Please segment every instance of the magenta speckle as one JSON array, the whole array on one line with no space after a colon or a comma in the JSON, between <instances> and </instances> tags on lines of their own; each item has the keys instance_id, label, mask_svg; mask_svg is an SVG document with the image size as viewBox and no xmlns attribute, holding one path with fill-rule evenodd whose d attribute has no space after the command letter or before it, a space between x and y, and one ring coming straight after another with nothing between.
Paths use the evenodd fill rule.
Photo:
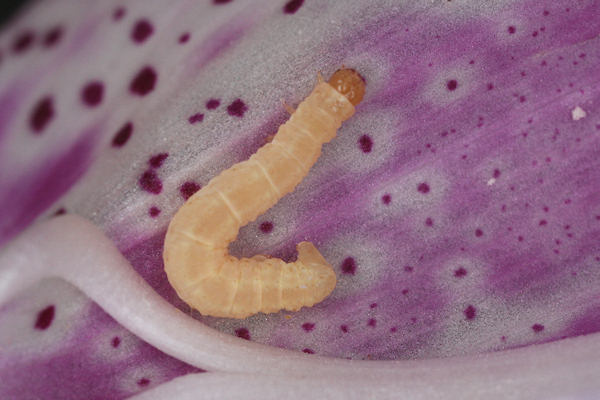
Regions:
<instances>
[{"instance_id":1,"label":"magenta speckle","mask_svg":"<svg viewBox=\"0 0 600 400\"><path fill-rule=\"evenodd\" d=\"M184 199L187 200L194 194L199 190L202 189L200 185L196 183L191 181L186 181L180 188L180 192Z\"/></svg>"},{"instance_id":2,"label":"magenta speckle","mask_svg":"<svg viewBox=\"0 0 600 400\"><path fill-rule=\"evenodd\" d=\"M404 266L404 271L409 273L412 272L413 272L413 267L408 265Z\"/></svg>"},{"instance_id":3,"label":"magenta speckle","mask_svg":"<svg viewBox=\"0 0 600 400\"><path fill-rule=\"evenodd\" d=\"M478 229L475 230L475 235L476 237L480 237L483 236L483 232L482 230L478 228Z\"/></svg>"},{"instance_id":4,"label":"magenta speckle","mask_svg":"<svg viewBox=\"0 0 600 400\"><path fill-rule=\"evenodd\" d=\"M148 386L150 384L150 380L147 378L142 378L138 380L137 383L139 386L144 387Z\"/></svg>"},{"instance_id":5,"label":"magenta speckle","mask_svg":"<svg viewBox=\"0 0 600 400\"><path fill-rule=\"evenodd\" d=\"M250 340L251 338L249 331L247 328L242 327L235 330L235 333L237 337L247 340Z\"/></svg>"},{"instance_id":6,"label":"magenta speckle","mask_svg":"<svg viewBox=\"0 0 600 400\"><path fill-rule=\"evenodd\" d=\"M467 320L471 320L475 318L476 314L476 310L474 306L470 305L464 310L464 314Z\"/></svg>"},{"instance_id":7,"label":"magenta speckle","mask_svg":"<svg viewBox=\"0 0 600 400\"><path fill-rule=\"evenodd\" d=\"M376 327L376 319L372 318L368 320L367 325L370 327L374 327L372 328Z\"/></svg>"},{"instance_id":8,"label":"magenta speckle","mask_svg":"<svg viewBox=\"0 0 600 400\"><path fill-rule=\"evenodd\" d=\"M264 233L270 233L273 229L273 223L268 221L267 221L260 223L259 229Z\"/></svg>"},{"instance_id":9,"label":"magenta speckle","mask_svg":"<svg viewBox=\"0 0 600 400\"><path fill-rule=\"evenodd\" d=\"M496 169L493 172L493 178L497 179L498 178L499 178L501 174L500 170Z\"/></svg>"},{"instance_id":10,"label":"magenta speckle","mask_svg":"<svg viewBox=\"0 0 600 400\"><path fill-rule=\"evenodd\" d=\"M287 2L283 8L284 13L289 14L293 14L298 11L299 8L303 5L304 1L305 0L291 0Z\"/></svg>"},{"instance_id":11,"label":"magenta speckle","mask_svg":"<svg viewBox=\"0 0 600 400\"><path fill-rule=\"evenodd\" d=\"M516 31L516 27L514 26L509 26L507 29L508 33L510 34L514 34Z\"/></svg>"},{"instance_id":12,"label":"magenta speckle","mask_svg":"<svg viewBox=\"0 0 600 400\"><path fill-rule=\"evenodd\" d=\"M148 164L153 168L160 168L168 156L168 153L160 153L153 156L148 160Z\"/></svg>"},{"instance_id":13,"label":"magenta speckle","mask_svg":"<svg viewBox=\"0 0 600 400\"><path fill-rule=\"evenodd\" d=\"M48 31L45 35L43 41L43 45L47 48L53 47L54 46L58 44L61 39L63 35L63 31L62 27L58 26L56 26Z\"/></svg>"},{"instance_id":14,"label":"magenta speckle","mask_svg":"<svg viewBox=\"0 0 600 400\"><path fill-rule=\"evenodd\" d=\"M12 49L13 53L18 54L22 53L26 51L30 48L33 43L35 39L35 35L33 31L26 31L19 34L15 39L12 45Z\"/></svg>"},{"instance_id":15,"label":"magenta speckle","mask_svg":"<svg viewBox=\"0 0 600 400\"><path fill-rule=\"evenodd\" d=\"M158 177L155 171L150 169L143 173L139 180L139 184L143 190L153 194L157 194L161 193L162 189L162 182Z\"/></svg>"},{"instance_id":16,"label":"magenta speckle","mask_svg":"<svg viewBox=\"0 0 600 400\"><path fill-rule=\"evenodd\" d=\"M248 109L248 108L244 102L240 99L237 99L231 103L227 108L227 111L229 115L239 117L241 118Z\"/></svg>"},{"instance_id":17,"label":"magenta speckle","mask_svg":"<svg viewBox=\"0 0 600 400\"><path fill-rule=\"evenodd\" d=\"M125 10L123 7L119 7L113 11L113 20L117 21L121 20L124 16L125 14Z\"/></svg>"},{"instance_id":18,"label":"magenta speckle","mask_svg":"<svg viewBox=\"0 0 600 400\"><path fill-rule=\"evenodd\" d=\"M52 324L55 314L55 305L50 305L45 308L38 313L34 327L39 330L45 330Z\"/></svg>"},{"instance_id":19,"label":"magenta speckle","mask_svg":"<svg viewBox=\"0 0 600 400\"><path fill-rule=\"evenodd\" d=\"M372 309L376 308L378 305L377 303L373 303L368 306Z\"/></svg>"},{"instance_id":20,"label":"magenta speckle","mask_svg":"<svg viewBox=\"0 0 600 400\"><path fill-rule=\"evenodd\" d=\"M304 353L310 354L314 354L315 353L312 349L306 348L302 350Z\"/></svg>"},{"instance_id":21,"label":"magenta speckle","mask_svg":"<svg viewBox=\"0 0 600 400\"><path fill-rule=\"evenodd\" d=\"M540 220L539 222L539 226L543 226L547 225L547 221L545 220Z\"/></svg>"},{"instance_id":22,"label":"magenta speckle","mask_svg":"<svg viewBox=\"0 0 600 400\"><path fill-rule=\"evenodd\" d=\"M217 5L220 5L229 3L233 0L213 0L213 3Z\"/></svg>"},{"instance_id":23,"label":"magenta speckle","mask_svg":"<svg viewBox=\"0 0 600 400\"><path fill-rule=\"evenodd\" d=\"M145 66L139 71L133 79L130 84L130 91L134 94L144 96L151 92L154 88L156 83L157 78L157 74L153 68L149 66Z\"/></svg>"},{"instance_id":24,"label":"magenta speckle","mask_svg":"<svg viewBox=\"0 0 600 400\"><path fill-rule=\"evenodd\" d=\"M426 226L431 227L433 226L433 219L429 217L427 219L426 217L425 224Z\"/></svg>"},{"instance_id":25,"label":"magenta speckle","mask_svg":"<svg viewBox=\"0 0 600 400\"><path fill-rule=\"evenodd\" d=\"M204 118L204 114L200 113L197 113L192 115L188 118L188 122L191 124L202 122Z\"/></svg>"},{"instance_id":26,"label":"magenta speckle","mask_svg":"<svg viewBox=\"0 0 600 400\"><path fill-rule=\"evenodd\" d=\"M115 336L111 341L111 343L112 347L116 348L119 347L120 343L121 343L121 339L117 336Z\"/></svg>"},{"instance_id":27,"label":"magenta speckle","mask_svg":"<svg viewBox=\"0 0 600 400\"><path fill-rule=\"evenodd\" d=\"M454 271L454 276L460 278L461 278L467 275L467 270L464 268L462 267L460 267Z\"/></svg>"},{"instance_id":28,"label":"magenta speckle","mask_svg":"<svg viewBox=\"0 0 600 400\"><path fill-rule=\"evenodd\" d=\"M447 82L447 86L448 90L453 91L458 87L458 83L457 81L453 79L454 80L450 80Z\"/></svg>"},{"instance_id":29,"label":"magenta speckle","mask_svg":"<svg viewBox=\"0 0 600 400\"><path fill-rule=\"evenodd\" d=\"M206 103L206 108L209 110L213 110L219 107L220 103L220 100L216 99L209 99Z\"/></svg>"},{"instance_id":30,"label":"magenta speckle","mask_svg":"<svg viewBox=\"0 0 600 400\"><path fill-rule=\"evenodd\" d=\"M342 262L341 269L344 274L349 274L354 275L356 271L357 266L355 261L352 257L348 257Z\"/></svg>"},{"instance_id":31,"label":"magenta speckle","mask_svg":"<svg viewBox=\"0 0 600 400\"><path fill-rule=\"evenodd\" d=\"M340 328L342 332L347 333L349 332L349 329L347 325L341 325Z\"/></svg>"},{"instance_id":32,"label":"magenta speckle","mask_svg":"<svg viewBox=\"0 0 600 400\"><path fill-rule=\"evenodd\" d=\"M133 125L131 122L127 122L117 131L113 137L112 144L113 147L121 147L126 144L130 137L133 131Z\"/></svg>"},{"instance_id":33,"label":"magenta speckle","mask_svg":"<svg viewBox=\"0 0 600 400\"><path fill-rule=\"evenodd\" d=\"M307 323L302 324L302 327L304 331L309 332L313 331L315 327L315 325L316 324L307 322Z\"/></svg>"},{"instance_id":34,"label":"magenta speckle","mask_svg":"<svg viewBox=\"0 0 600 400\"><path fill-rule=\"evenodd\" d=\"M407 294L408 296L409 290L410 289L403 289L401 292L402 294L406 296Z\"/></svg>"},{"instance_id":35,"label":"magenta speckle","mask_svg":"<svg viewBox=\"0 0 600 400\"><path fill-rule=\"evenodd\" d=\"M389 194L384 194L381 199L383 204L388 205L391 203L391 195Z\"/></svg>"},{"instance_id":36,"label":"magenta speckle","mask_svg":"<svg viewBox=\"0 0 600 400\"><path fill-rule=\"evenodd\" d=\"M154 29L152 25L149 21L145 19L141 19L136 22L131 32L131 39L138 44L140 44L147 40L152 34Z\"/></svg>"},{"instance_id":37,"label":"magenta speckle","mask_svg":"<svg viewBox=\"0 0 600 400\"><path fill-rule=\"evenodd\" d=\"M536 323L537 324L532 325L531 329L536 333L538 333L544 330L545 329L544 325Z\"/></svg>"},{"instance_id":38,"label":"magenta speckle","mask_svg":"<svg viewBox=\"0 0 600 400\"><path fill-rule=\"evenodd\" d=\"M430 188L428 184L424 182L422 183L420 183L417 188L419 192L423 193L424 194L428 193L430 190Z\"/></svg>"},{"instance_id":39,"label":"magenta speckle","mask_svg":"<svg viewBox=\"0 0 600 400\"><path fill-rule=\"evenodd\" d=\"M43 131L48 124L52 119L54 115L54 111L53 102L52 98L48 96L41 99L37 102L33 109L29 120L30 126L35 133L39 133Z\"/></svg>"},{"instance_id":40,"label":"magenta speckle","mask_svg":"<svg viewBox=\"0 0 600 400\"><path fill-rule=\"evenodd\" d=\"M149 209L148 213L149 212L150 217L154 218L158 216L161 212L161 211L158 207L154 206L153 206Z\"/></svg>"},{"instance_id":41,"label":"magenta speckle","mask_svg":"<svg viewBox=\"0 0 600 400\"><path fill-rule=\"evenodd\" d=\"M371 138L367 135L363 135L359 138L358 143L359 147L364 153L368 153L371 152L373 146L373 142Z\"/></svg>"},{"instance_id":42,"label":"magenta speckle","mask_svg":"<svg viewBox=\"0 0 600 400\"><path fill-rule=\"evenodd\" d=\"M85 105L89 107L93 107L97 106L102 102L104 90L104 87L102 83L98 81L94 81L85 85L81 92L81 99Z\"/></svg>"}]
</instances>

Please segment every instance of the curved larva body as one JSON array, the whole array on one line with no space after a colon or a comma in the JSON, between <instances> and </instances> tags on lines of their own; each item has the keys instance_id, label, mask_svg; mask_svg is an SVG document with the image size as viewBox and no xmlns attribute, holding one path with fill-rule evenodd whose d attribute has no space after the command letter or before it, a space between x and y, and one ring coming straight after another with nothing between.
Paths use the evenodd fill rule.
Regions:
<instances>
[{"instance_id":1,"label":"curved larva body","mask_svg":"<svg viewBox=\"0 0 600 400\"><path fill-rule=\"evenodd\" d=\"M307 242L298 243L298 260L288 264L279 259L260 256L238 259L228 254L227 247L236 238L239 228L258 217L299 184L320 155L322 145L334 138L341 123L354 114L354 104L328 83L320 82L279 130L271 142L262 147L246 161L238 163L211 180L208 185L192 196L178 211L170 223L165 239L163 258L168 279L180 297L188 304L202 314L220 317L243 318L259 312L270 313L284 309L292 311L320 302L331 293L336 283L336 273L313 245Z\"/></svg>"}]
</instances>

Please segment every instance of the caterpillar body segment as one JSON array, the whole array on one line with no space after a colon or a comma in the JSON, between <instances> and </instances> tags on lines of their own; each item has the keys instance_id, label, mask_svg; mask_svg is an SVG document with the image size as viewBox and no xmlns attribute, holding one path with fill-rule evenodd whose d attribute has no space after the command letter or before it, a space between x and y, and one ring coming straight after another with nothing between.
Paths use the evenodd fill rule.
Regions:
<instances>
[{"instance_id":1,"label":"caterpillar body segment","mask_svg":"<svg viewBox=\"0 0 600 400\"><path fill-rule=\"evenodd\" d=\"M298 260L290 263L263 255L239 259L228 254L227 247L236 237L240 227L254 220L271 207L282 197L295 189L321 154L321 146L333 139L342 123L354 114L354 107L362 98L364 91L364 80L353 70L343 69L336 72L328 83L320 81L312 92L297 108L286 123L281 126L271 142L266 144L247 160L236 164L213 179L203 188L188 199L171 220L165 238L163 258L168 280L182 300L203 314L219 317L244 318L259 312L268 313L285 310L296 311L305 306L312 306L327 297L335 287L336 277L334 270L312 243L302 242L297 245Z\"/></svg>"}]
</instances>

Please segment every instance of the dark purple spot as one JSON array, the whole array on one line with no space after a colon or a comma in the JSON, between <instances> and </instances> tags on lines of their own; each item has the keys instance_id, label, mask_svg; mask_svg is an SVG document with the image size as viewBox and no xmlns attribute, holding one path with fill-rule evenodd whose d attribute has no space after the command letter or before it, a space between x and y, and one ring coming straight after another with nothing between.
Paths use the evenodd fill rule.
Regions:
<instances>
[{"instance_id":1,"label":"dark purple spot","mask_svg":"<svg viewBox=\"0 0 600 400\"><path fill-rule=\"evenodd\" d=\"M58 43L62 37L63 33L63 31L62 27L58 26L56 26L48 31L45 35L43 41L43 45L47 48L53 47L54 45L58 44Z\"/></svg>"},{"instance_id":2,"label":"dark purple spot","mask_svg":"<svg viewBox=\"0 0 600 400\"><path fill-rule=\"evenodd\" d=\"M384 194L381 199L383 203L383 204L387 205L390 204L391 200L391 195L387 194Z\"/></svg>"},{"instance_id":3,"label":"dark purple spot","mask_svg":"<svg viewBox=\"0 0 600 400\"><path fill-rule=\"evenodd\" d=\"M153 218L157 217L160 213L161 211L158 207L154 206L152 206L149 210L149 215Z\"/></svg>"},{"instance_id":4,"label":"dark purple spot","mask_svg":"<svg viewBox=\"0 0 600 400\"><path fill-rule=\"evenodd\" d=\"M249 331L247 328L239 328L235 330L235 332L236 336L246 340L250 340L251 339Z\"/></svg>"},{"instance_id":5,"label":"dark purple spot","mask_svg":"<svg viewBox=\"0 0 600 400\"><path fill-rule=\"evenodd\" d=\"M125 13L125 9L123 7L119 7L113 11L113 19L116 21L120 20L124 17Z\"/></svg>"},{"instance_id":6,"label":"dark purple spot","mask_svg":"<svg viewBox=\"0 0 600 400\"><path fill-rule=\"evenodd\" d=\"M471 320L475 318L476 314L476 310L474 306L470 305L464 310L464 314L467 320Z\"/></svg>"},{"instance_id":7,"label":"dark purple spot","mask_svg":"<svg viewBox=\"0 0 600 400\"><path fill-rule=\"evenodd\" d=\"M145 19L141 19L136 22L131 32L131 39L136 43L140 44L147 40L149 36L151 36L153 32L153 27L149 21Z\"/></svg>"},{"instance_id":8,"label":"dark purple spot","mask_svg":"<svg viewBox=\"0 0 600 400\"><path fill-rule=\"evenodd\" d=\"M347 257L342 263L341 268L342 272L346 274L349 274L354 275L356 271L357 266L355 260L351 257Z\"/></svg>"},{"instance_id":9,"label":"dark purple spot","mask_svg":"<svg viewBox=\"0 0 600 400\"><path fill-rule=\"evenodd\" d=\"M407 295L409 293L409 289L404 289L400 292L404 295Z\"/></svg>"},{"instance_id":10,"label":"dark purple spot","mask_svg":"<svg viewBox=\"0 0 600 400\"><path fill-rule=\"evenodd\" d=\"M314 354L315 353L312 349L306 348L302 350L304 353L310 354Z\"/></svg>"},{"instance_id":11,"label":"dark purple spot","mask_svg":"<svg viewBox=\"0 0 600 400\"><path fill-rule=\"evenodd\" d=\"M359 147L364 153L368 153L371 152L373 144L372 139L367 135L362 135L359 139L358 141Z\"/></svg>"},{"instance_id":12,"label":"dark purple spot","mask_svg":"<svg viewBox=\"0 0 600 400\"><path fill-rule=\"evenodd\" d=\"M183 44L189 41L190 37L190 34L188 32L184 32L186 33L181 34L178 40L179 43L182 44Z\"/></svg>"},{"instance_id":13,"label":"dark purple spot","mask_svg":"<svg viewBox=\"0 0 600 400\"><path fill-rule=\"evenodd\" d=\"M428 193L430 190L430 188L428 184L424 182L422 183L420 183L417 188L419 192L423 193L424 194Z\"/></svg>"},{"instance_id":14,"label":"dark purple spot","mask_svg":"<svg viewBox=\"0 0 600 400\"><path fill-rule=\"evenodd\" d=\"M139 184L143 190L153 194L157 194L161 193L162 189L162 182L158 177L155 171L150 169L143 173L139 180Z\"/></svg>"},{"instance_id":15,"label":"dark purple spot","mask_svg":"<svg viewBox=\"0 0 600 400\"><path fill-rule=\"evenodd\" d=\"M478 228L478 229L475 230L475 236L477 237L481 237L483 235L483 231L482 230Z\"/></svg>"},{"instance_id":16,"label":"dark purple spot","mask_svg":"<svg viewBox=\"0 0 600 400\"><path fill-rule=\"evenodd\" d=\"M492 83L488 83L487 88L489 90L490 90L494 89L494 85Z\"/></svg>"},{"instance_id":17,"label":"dark purple spot","mask_svg":"<svg viewBox=\"0 0 600 400\"><path fill-rule=\"evenodd\" d=\"M538 31L534 31L533 33L532 31L532 36L535 37L539 36L538 35Z\"/></svg>"},{"instance_id":18,"label":"dark purple spot","mask_svg":"<svg viewBox=\"0 0 600 400\"><path fill-rule=\"evenodd\" d=\"M54 116L54 112L53 101L51 97L47 96L39 100L34 107L30 116L30 126L35 133L39 133L44 129Z\"/></svg>"},{"instance_id":19,"label":"dark purple spot","mask_svg":"<svg viewBox=\"0 0 600 400\"><path fill-rule=\"evenodd\" d=\"M17 36L14 41L12 45L12 49L13 53L18 54L22 53L26 51L30 48L33 43L35 39L35 35L33 31L24 31Z\"/></svg>"},{"instance_id":20,"label":"dark purple spot","mask_svg":"<svg viewBox=\"0 0 600 400\"><path fill-rule=\"evenodd\" d=\"M55 211L56 212L52 215L57 216L58 216L66 214L66 209L63 207L62 207Z\"/></svg>"},{"instance_id":21,"label":"dark purple spot","mask_svg":"<svg viewBox=\"0 0 600 400\"><path fill-rule=\"evenodd\" d=\"M233 0L213 0L213 3L217 5L227 4L228 3L232 1Z\"/></svg>"},{"instance_id":22,"label":"dark purple spot","mask_svg":"<svg viewBox=\"0 0 600 400\"><path fill-rule=\"evenodd\" d=\"M342 332L347 333L348 333L349 330L347 325L341 325L340 328Z\"/></svg>"},{"instance_id":23,"label":"dark purple spot","mask_svg":"<svg viewBox=\"0 0 600 400\"><path fill-rule=\"evenodd\" d=\"M370 303L370 308L372 309L377 307L379 305L376 303L372 303L371 305Z\"/></svg>"},{"instance_id":24,"label":"dark purple spot","mask_svg":"<svg viewBox=\"0 0 600 400\"><path fill-rule=\"evenodd\" d=\"M549 11L545 10L544 9L543 14L544 16L548 16L549 15Z\"/></svg>"},{"instance_id":25,"label":"dark purple spot","mask_svg":"<svg viewBox=\"0 0 600 400\"><path fill-rule=\"evenodd\" d=\"M186 181L180 188L180 192L184 199L187 200L194 194L199 190L202 189L200 185L196 183L191 181Z\"/></svg>"},{"instance_id":26,"label":"dark purple spot","mask_svg":"<svg viewBox=\"0 0 600 400\"><path fill-rule=\"evenodd\" d=\"M285 5L283 9L284 13L291 14L295 13L303 4L304 0L289 0Z\"/></svg>"},{"instance_id":27,"label":"dark purple spot","mask_svg":"<svg viewBox=\"0 0 600 400\"><path fill-rule=\"evenodd\" d=\"M148 161L149 165L153 168L160 168L168 156L168 153L159 153L159 154L152 156Z\"/></svg>"},{"instance_id":28,"label":"dark purple spot","mask_svg":"<svg viewBox=\"0 0 600 400\"><path fill-rule=\"evenodd\" d=\"M404 271L409 273L412 272L413 272L413 267L408 265L404 266Z\"/></svg>"},{"instance_id":29,"label":"dark purple spot","mask_svg":"<svg viewBox=\"0 0 600 400\"><path fill-rule=\"evenodd\" d=\"M500 170L496 169L493 172L493 178L498 179L501 174Z\"/></svg>"},{"instance_id":30,"label":"dark purple spot","mask_svg":"<svg viewBox=\"0 0 600 400\"><path fill-rule=\"evenodd\" d=\"M149 66L145 66L139 71L133 79L130 84L130 91L134 94L144 96L151 92L154 88L157 80L157 75L153 68Z\"/></svg>"},{"instance_id":31,"label":"dark purple spot","mask_svg":"<svg viewBox=\"0 0 600 400\"><path fill-rule=\"evenodd\" d=\"M264 233L270 233L273 229L273 223L268 221L267 221L260 223L259 229Z\"/></svg>"},{"instance_id":32,"label":"dark purple spot","mask_svg":"<svg viewBox=\"0 0 600 400\"><path fill-rule=\"evenodd\" d=\"M45 308L39 312L38 312L35 324L35 328L39 330L44 330L48 328L51 324L54 318L55 314L55 305L50 305Z\"/></svg>"},{"instance_id":33,"label":"dark purple spot","mask_svg":"<svg viewBox=\"0 0 600 400\"><path fill-rule=\"evenodd\" d=\"M393 333L397 331L397 327L392 327L391 329L390 327L390 332Z\"/></svg>"},{"instance_id":34,"label":"dark purple spot","mask_svg":"<svg viewBox=\"0 0 600 400\"><path fill-rule=\"evenodd\" d=\"M113 138L112 143L112 147L122 147L129 139L131 135L133 130L133 126L131 122L127 122L116 132Z\"/></svg>"},{"instance_id":35,"label":"dark purple spot","mask_svg":"<svg viewBox=\"0 0 600 400\"><path fill-rule=\"evenodd\" d=\"M537 324L532 325L532 330L536 333L538 333L544 330L545 327L543 325L539 324L535 323Z\"/></svg>"},{"instance_id":36,"label":"dark purple spot","mask_svg":"<svg viewBox=\"0 0 600 400\"><path fill-rule=\"evenodd\" d=\"M198 122L202 122L204 117L204 114L200 113L198 113L191 115L188 119L188 120L190 124L194 124Z\"/></svg>"},{"instance_id":37,"label":"dark purple spot","mask_svg":"<svg viewBox=\"0 0 600 400\"><path fill-rule=\"evenodd\" d=\"M90 107L94 107L100 104L103 97L104 87L102 83L98 81L93 81L85 85L81 92L81 99L86 105Z\"/></svg>"},{"instance_id":38,"label":"dark purple spot","mask_svg":"<svg viewBox=\"0 0 600 400\"><path fill-rule=\"evenodd\" d=\"M547 225L547 221L545 220L540 220L539 222L539 226L543 226Z\"/></svg>"},{"instance_id":39,"label":"dark purple spot","mask_svg":"<svg viewBox=\"0 0 600 400\"><path fill-rule=\"evenodd\" d=\"M457 88L458 84L456 80L450 80L447 82L447 86L448 90L453 91Z\"/></svg>"},{"instance_id":40,"label":"dark purple spot","mask_svg":"<svg viewBox=\"0 0 600 400\"><path fill-rule=\"evenodd\" d=\"M367 325L374 328L375 326L376 328L376 320L373 318L372 318L368 320Z\"/></svg>"},{"instance_id":41,"label":"dark purple spot","mask_svg":"<svg viewBox=\"0 0 600 400\"><path fill-rule=\"evenodd\" d=\"M425 219L425 225L431 227L433 226L433 219L429 217Z\"/></svg>"},{"instance_id":42,"label":"dark purple spot","mask_svg":"<svg viewBox=\"0 0 600 400\"><path fill-rule=\"evenodd\" d=\"M519 99L520 102L522 103L526 101L526 97L524 96L520 96Z\"/></svg>"},{"instance_id":43,"label":"dark purple spot","mask_svg":"<svg viewBox=\"0 0 600 400\"><path fill-rule=\"evenodd\" d=\"M142 387L148 386L150 384L150 380L146 378L142 378L137 381L137 384Z\"/></svg>"},{"instance_id":44,"label":"dark purple spot","mask_svg":"<svg viewBox=\"0 0 600 400\"><path fill-rule=\"evenodd\" d=\"M241 118L248 109L247 105L239 98L234 101L227 107L227 111L229 115L239 117Z\"/></svg>"},{"instance_id":45,"label":"dark purple spot","mask_svg":"<svg viewBox=\"0 0 600 400\"><path fill-rule=\"evenodd\" d=\"M309 332L313 331L315 327L315 323L307 323L309 322L302 324L302 329L303 327L304 331Z\"/></svg>"},{"instance_id":46,"label":"dark purple spot","mask_svg":"<svg viewBox=\"0 0 600 400\"><path fill-rule=\"evenodd\" d=\"M111 340L112 347L117 348L120 344L121 340L118 336L114 336L116 337L113 337L112 342Z\"/></svg>"},{"instance_id":47,"label":"dark purple spot","mask_svg":"<svg viewBox=\"0 0 600 400\"><path fill-rule=\"evenodd\" d=\"M514 26L509 26L508 29L507 28L509 34L514 34L516 31L516 27Z\"/></svg>"},{"instance_id":48,"label":"dark purple spot","mask_svg":"<svg viewBox=\"0 0 600 400\"><path fill-rule=\"evenodd\" d=\"M216 99L209 99L206 104L206 108L210 110L213 110L219 107L220 103L220 100Z\"/></svg>"},{"instance_id":49,"label":"dark purple spot","mask_svg":"<svg viewBox=\"0 0 600 400\"><path fill-rule=\"evenodd\" d=\"M454 271L454 276L460 278L461 278L467 275L467 270L464 268L462 267L460 267Z\"/></svg>"}]
</instances>

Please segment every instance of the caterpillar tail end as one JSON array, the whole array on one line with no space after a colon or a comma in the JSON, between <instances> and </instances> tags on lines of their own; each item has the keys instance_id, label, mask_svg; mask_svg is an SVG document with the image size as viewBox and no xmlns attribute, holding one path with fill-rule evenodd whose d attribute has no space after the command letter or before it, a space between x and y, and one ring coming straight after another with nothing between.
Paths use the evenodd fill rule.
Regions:
<instances>
[{"instance_id":1,"label":"caterpillar tail end","mask_svg":"<svg viewBox=\"0 0 600 400\"><path fill-rule=\"evenodd\" d=\"M344 96L355 106L361 102L365 93L366 81L356 70L349 68L343 68L336 71L331 77L328 83Z\"/></svg>"},{"instance_id":2,"label":"caterpillar tail end","mask_svg":"<svg viewBox=\"0 0 600 400\"><path fill-rule=\"evenodd\" d=\"M335 272L330 264L325 259L312 243L308 242L301 242L296 247L298 254L298 262L311 271L313 276L313 281L310 285L315 287L314 300L313 305L325 299L335 288L337 281Z\"/></svg>"}]
</instances>

